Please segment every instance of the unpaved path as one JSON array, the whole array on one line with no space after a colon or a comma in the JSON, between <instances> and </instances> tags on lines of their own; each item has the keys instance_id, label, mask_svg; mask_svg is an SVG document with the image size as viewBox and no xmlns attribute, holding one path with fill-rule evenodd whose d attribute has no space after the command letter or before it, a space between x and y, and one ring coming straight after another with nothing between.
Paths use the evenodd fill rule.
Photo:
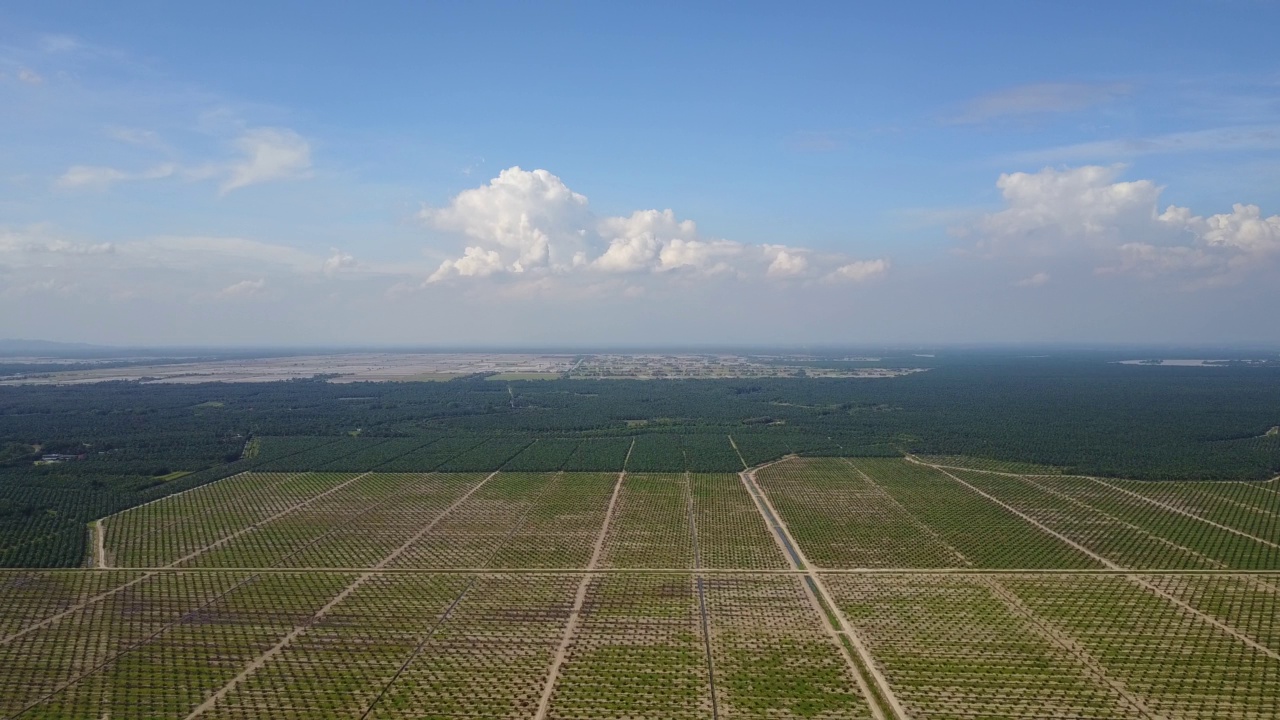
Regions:
<instances>
[{"instance_id":1,"label":"unpaved path","mask_svg":"<svg viewBox=\"0 0 1280 720\"><path fill-rule=\"evenodd\" d=\"M533 720L545 720L549 709L552 694L568 656L568 650L579 625L586 594L592 577L592 573L588 572L583 574L575 593L574 602L560 643L554 653L548 675L543 687L538 707ZM589 572L597 568L602 557L606 538L615 510L616 504L627 473L625 469L635 445L634 439L624 460L624 469L618 476L606 510L605 517L595 540L592 554L586 567Z\"/></svg>"},{"instance_id":2,"label":"unpaved path","mask_svg":"<svg viewBox=\"0 0 1280 720\"><path fill-rule=\"evenodd\" d=\"M705 655L708 669L709 689L713 720L719 720L719 704L716 687L714 655L712 651L711 626L706 600L705 581L703 575L697 572L701 567L701 554L692 487L691 474L685 471L683 487L686 505L686 509L692 542L694 578L699 607L700 622L704 643Z\"/></svg>"},{"instance_id":3,"label":"unpaved path","mask_svg":"<svg viewBox=\"0 0 1280 720\"><path fill-rule=\"evenodd\" d=\"M876 697L884 700L895 717L906 719L908 715L894 694L887 679L879 669L863 640L848 622L810 562L806 558L769 499L756 482L755 476L760 467L739 474L750 491L758 500L758 508L762 509L766 523L779 535L794 567L802 566L806 571L805 582L801 583L805 593L820 618L834 616L840 630L823 621L822 625L844 658L876 720L888 720ZM848 639L862 662L857 662L847 651L841 635ZM863 669L871 676L879 692L874 694L863 676ZM814 591L823 598L821 603Z\"/></svg>"},{"instance_id":4,"label":"unpaved path","mask_svg":"<svg viewBox=\"0 0 1280 720\"><path fill-rule=\"evenodd\" d=\"M94 550L93 568L98 569L109 569L106 557L105 544L105 526L102 519L93 522Z\"/></svg>"},{"instance_id":5,"label":"unpaved path","mask_svg":"<svg viewBox=\"0 0 1280 720\"><path fill-rule=\"evenodd\" d=\"M294 628L269 649L252 660L233 678L215 692L186 716L188 720L198 717L211 709L245 679L253 674L286 648L295 639L325 617L335 607L375 576L379 570L392 562L450 513L468 499L498 473L495 471L460 497L415 534L387 555L375 566L359 576L304 622Z\"/></svg>"}]
</instances>

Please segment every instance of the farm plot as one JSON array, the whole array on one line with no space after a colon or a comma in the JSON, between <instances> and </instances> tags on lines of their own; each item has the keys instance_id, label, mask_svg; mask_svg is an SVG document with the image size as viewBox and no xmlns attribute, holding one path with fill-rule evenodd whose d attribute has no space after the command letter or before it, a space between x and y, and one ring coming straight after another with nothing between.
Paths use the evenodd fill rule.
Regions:
<instances>
[{"instance_id":1,"label":"farm plot","mask_svg":"<svg viewBox=\"0 0 1280 720\"><path fill-rule=\"evenodd\" d=\"M693 511L693 521L697 534L700 567L726 569L784 569L789 566L740 478L734 474L692 474L689 478Z\"/></svg>"},{"instance_id":2,"label":"farm plot","mask_svg":"<svg viewBox=\"0 0 1280 720\"><path fill-rule=\"evenodd\" d=\"M1183 545L1153 534L1139 526L1099 510L1056 490L1057 481L1045 478L1027 479L1019 476L1001 475L948 469L948 472L997 498L1048 528L1121 567L1140 569L1222 569L1226 565Z\"/></svg>"},{"instance_id":3,"label":"farm plot","mask_svg":"<svg viewBox=\"0 0 1280 720\"><path fill-rule=\"evenodd\" d=\"M824 621L805 596L800 578L792 576L738 575L715 575L705 580L718 716L724 718L855 718L872 716L868 705L833 639L821 629Z\"/></svg>"},{"instance_id":4,"label":"farm plot","mask_svg":"<svg viewBox=\"0 0 1280 720\"><path fill-rule=\"evenodd\" d=\"M201 601L138 644L105 659L99 667L81 674L74 683L28 710L22 717L184 717L212 691L238 675L246 665L276 643L288 630L307 619L352 578L338 574L310 575L267 573L251 575L235 582L224 592Z\"/></svg>"},{"instance_id":5,"label":"farm plot","mask_svg":"<svg viewBox=\"0 0 1280 720\"><path fill-rule=\"evenodd\" d=\"M605 539L603 566L613 568L692 568L694 561L693 529L689 509L689 487L682 474L628 474L624 481L612 522Z\"/></svg>"},{"instance_id":6,"label":"farm plot","mask_svg":"<svg viewBox=\"0 0 1280 720\"><path fill-rule=\"evenodd\" d=\"M181 561L193 552L197 552L267 519L313 500L324 493L330 492L359 476L353 474L281 473L246 473L146 505L140 506L104 519L106 556L110 567L160 567Z\"/></svg>"},{"instance_id":7,"label":"farm plot","mask_svg":"<svg viewBox=\"0 0 1280 720\"><path fill-rule=\"evenodd\" d=\"M409 536L481 478L474 476L441 476L402 474L366 474L353 482L237 537L188 561L184 566L219 567L368 567L388 551L395 541ZM389 542L378 544L375 538L384 538Z\"/></svg>"},{"instance_id":8,"label":"farm plot","mask_svg":"<svg viewBox=\"0 0 1280 720\"><path fill-rule=\"evenodd\" d=\"M1242 483L1156 481L1097 480L1109 486L1135 493L1156 503L1156 507L1168 507L1223 526L1259 537L1272 543L1280 544L1280 494L1258 492L1258 486Z\"/></svg>"},{"instance_id":9,"label":"farm plot","mask_svg":"<svg viewBox=\"0 0 1280 720\"><path fill-rule=\"evenodd\" d=\"M976 568L1063 569L1102 568L1102 563L1029 522L1025 518L936 469L914 464L902 459L872 458L854 458L846 460L887 493L910 515L928 527L939 540L962 555ZM913 567L908 562L896 567Z\"/></svg>"},{"instance_id":10,"label":"farm plot","mask_svg":"<svg viewBox=\"0 0 1280 720\"><path fill-rule=\"evenodd\" d=\"M0 638L7 638L23 629L77 608L102 593L112 590L142 577L142 572L96 572L92 573L66 572L61 573L4 571L0 573Z\"/></svg>"},{"instance_id":11,"label":"farm plot","mask_svg":"<svg viewBox=\"0 0 1280 720\"><path fill-rule=\"evenodd\" d=\"M841 612L864 640L908 714L914 718L1042 718L1049 717L1094 718L1146 717L1117 690L1082 664L1022 612L1002 598L991 577L967 575L830 575L823 577Z\"/></svg>"},{"instance_id":12,"label":"farm plot","mask_svg":"<svg viewBox=\"0 0 1280 720\"><path fill-rule=\"evenodd\" d=\"M956 567L967 564L936 532L925 526L888 493L843 459L807 459L795 458L771 465L756 472L756 480L812 563L826 567Z\"/></svg>"},{"instance_id":13,"label":"farm plot","mask_svg":"<svg viewBox=\"0 0 1280 720\"><path fill-rule=\"evenodd\" d=\"M713 717L707 639L703 633L698 596L692 576L679 574L619 575L593 576L588 586L581 616L550 699L547 717L568 720L591 720L641 717L652 720Z\"/></svg>"},{"instance_id":14,"label":"farm plot","mask_svg":"<svg viewBox=\"0 0 1280 720\"><path fill-rule=\"evenodd\" d=\"M1079 477L1026 477L1027 481L1077 502L1081 505L1138 528L1147 533L1210 560L1219 567L1235 569L1265 570L1280 569L1280 542L1243 530L1205 521L1192 514L1177 512L1153 503L1133 492L1112 484Z\"/></svg>"},{"instance_id":15,"label":"farm plot","mask_svg":"<svg viewBox=\"0 0 1280 720\"><path fill-rule=\"evenodd\" d=\"M1126 577L1110 575L1055 577L1020 575L1001 580L1036 616L1075 639L1082 651L1094 657L1108 675L1121 684L1157 716L1200 718L1262 718L1274 716L1276 696L1280 696L1280 659L1246 643L1228 631L1178 607Z\"/></svg>"}]
</instances>

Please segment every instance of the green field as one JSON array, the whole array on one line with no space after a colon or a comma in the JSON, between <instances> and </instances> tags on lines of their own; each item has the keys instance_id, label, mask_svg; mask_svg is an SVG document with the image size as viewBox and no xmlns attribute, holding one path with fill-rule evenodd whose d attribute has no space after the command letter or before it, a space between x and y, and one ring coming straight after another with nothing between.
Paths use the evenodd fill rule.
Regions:
<instances>
[{"instance_id":1,"label":"green field","mask_svg":"<svg viewBox=\"0 0 1280 720\"><path fill-rule=\"evenodd\" d=\"M1280 492L1273 482L1138 482L1058 474L1015 474L1024 467L985 468L964 458L787 458L742 473L652 472L389 472L249 471L93 522L86 570L10 569L0 576L0 716L30 718L361 718L816 718L1269 717L1280 689ZM547 457L572 457L578 444L547 449Z\"/></svg>"}]
</instances>

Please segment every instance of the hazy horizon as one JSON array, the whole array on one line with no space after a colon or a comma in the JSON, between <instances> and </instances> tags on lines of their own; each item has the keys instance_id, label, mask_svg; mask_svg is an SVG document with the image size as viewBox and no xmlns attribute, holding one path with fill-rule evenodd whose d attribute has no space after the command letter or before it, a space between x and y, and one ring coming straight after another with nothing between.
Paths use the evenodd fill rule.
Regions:
<instances>
[{"instance_id":1,"label":"hazy horizon","mask_svg":"<svg viewBox=\"0 0 1280 720\"><path fill-rule=\"evenodd\" d=\"M1240 29L1280 25L1275 4L1177 2L1154 14L1142 6L920 3L897 6L648 3L632 7L580 3L350 6L45 2L6 9L0 28L0 246L0 336L139 348L526 348L1000 346L1005 345L1277 347L1280 329L1280 57L1266 42L1228 42Z\"/></svg>"}]
</instances>

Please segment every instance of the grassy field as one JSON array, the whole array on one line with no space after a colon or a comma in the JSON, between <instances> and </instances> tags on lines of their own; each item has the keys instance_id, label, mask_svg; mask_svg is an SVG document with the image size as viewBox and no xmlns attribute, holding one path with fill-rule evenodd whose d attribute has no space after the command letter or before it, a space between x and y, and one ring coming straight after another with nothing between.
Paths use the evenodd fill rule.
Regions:
<instances>
[{"instance_id":1,"label":"grassy field","mask_svg":"<svg viewBox=\"0 0 1280 720\"><path fill-rule=\"evenodd\" d=\"M10 569L0 577L0 717L43 718L762 718L1266 718L1280 692L1280 491L1275 482L1139 482L1066 475L1052 468L976 462L965 458L791 458L739 474L682 472L248 472L96 521L88 570ZM572 458L576 444L506 449L529 466Z\"/></svg>"}]
</instances>

